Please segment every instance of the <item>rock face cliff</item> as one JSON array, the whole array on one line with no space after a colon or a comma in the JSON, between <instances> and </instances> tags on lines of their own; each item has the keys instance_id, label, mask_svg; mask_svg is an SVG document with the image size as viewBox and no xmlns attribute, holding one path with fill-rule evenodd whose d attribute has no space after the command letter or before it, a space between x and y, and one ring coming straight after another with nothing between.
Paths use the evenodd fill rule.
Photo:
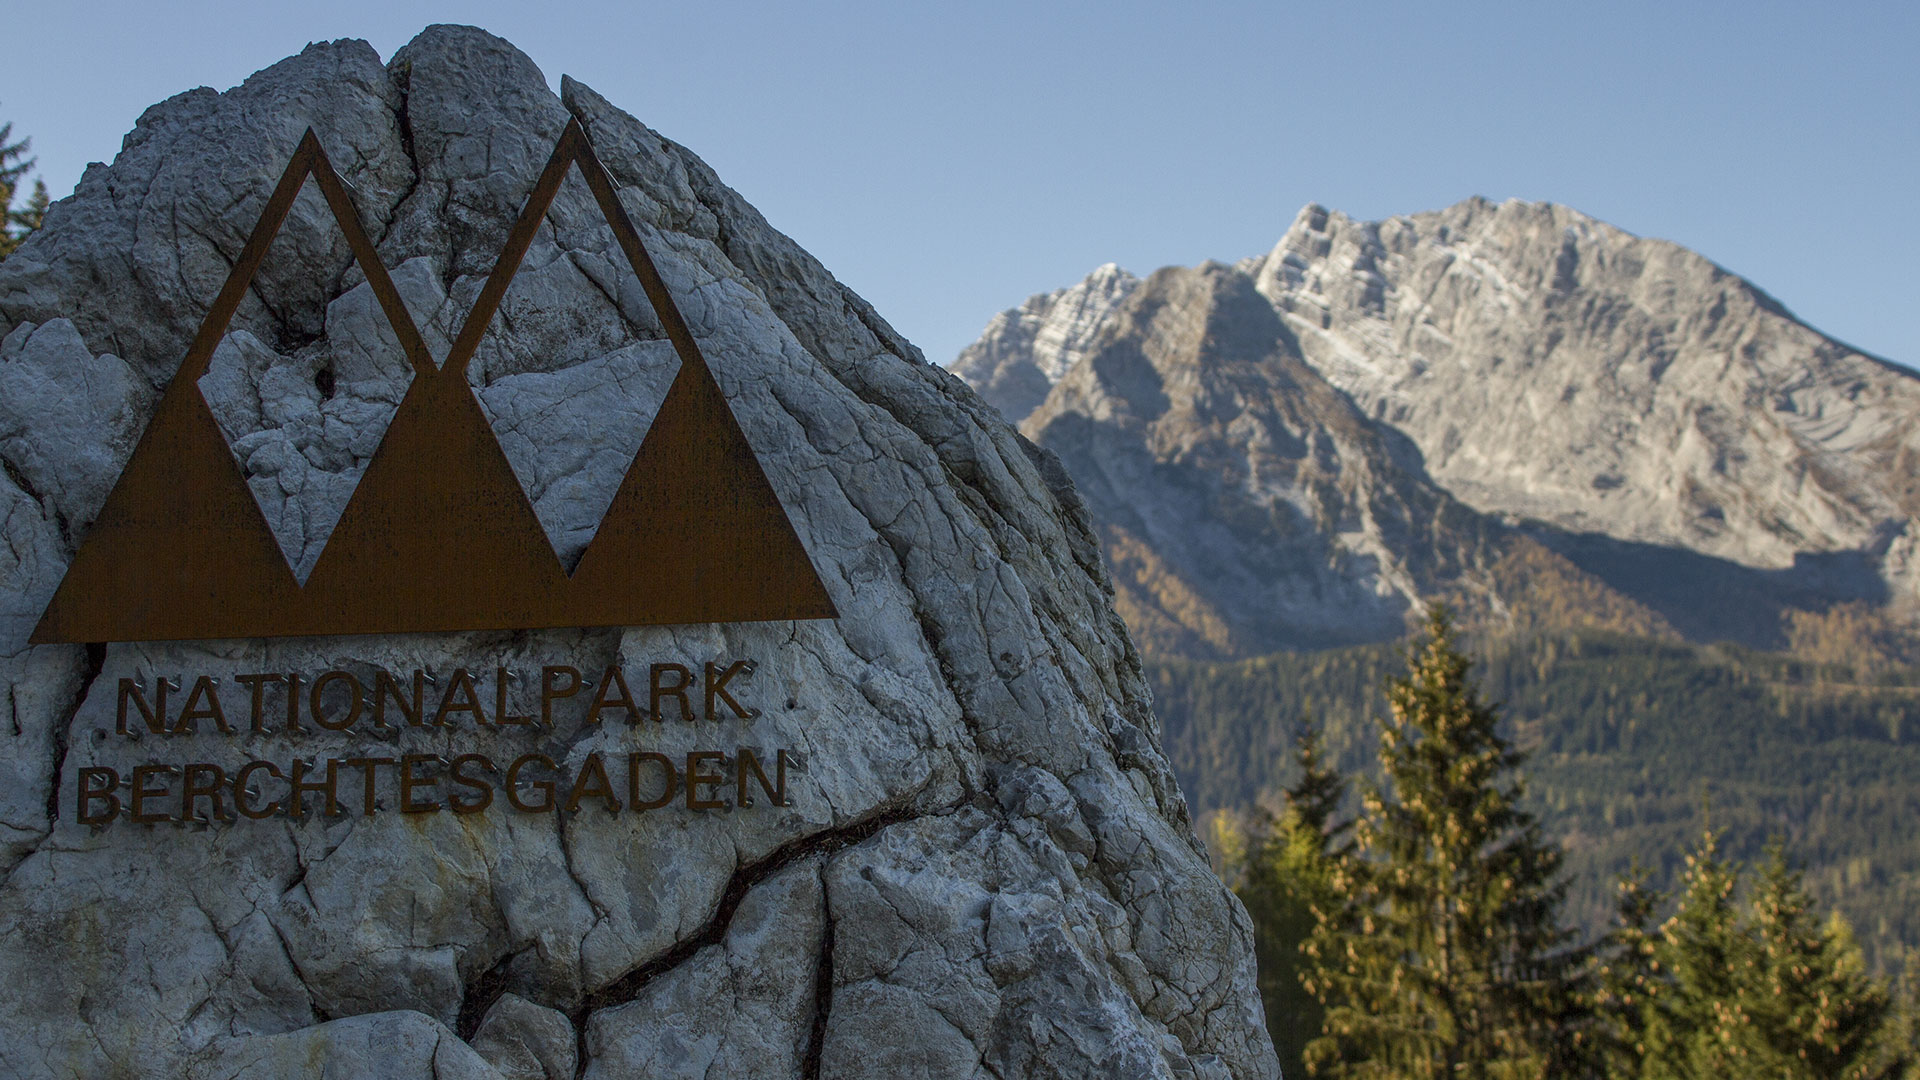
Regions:
<instances>
[{"instance_id":1,"label":"rock face cliff","mask_svg":"<svg viewBox=\"0 0 1920 1080\"><path fill-rule=\"evenodd\" d=\"M1755 286L1677 244L1637 237L1562 206L1470 200L1440 212L1363 224L1310 205L1271 253L1246 267L1295 333L1308 360L1367 411L1406 433L1420 448L1432 476L1478 508L1632 542L1682 548L1752 567L1780 571L1819 555L1854 553L1885 560L1889 581L1911 598L1909 524L1920 503L1920 381L1903 369L1860 353L1807 327Z\"/></svg>"},{"instance_id":2,"label":"rock face cliff","mask_svg":"<svg viewBox=\"0 0 1920 1080\"><path fill-rule=\"evenodd\" d=\"M111 166L95 166L0 271L0 498L5 500L5 784L0 809L0 1072L19 1077L86 1075L453 1077L1278 1076L1254 987L1249 924L1195 843L1085 510L1055 458L1025 442L961 382L933 366L687 152L570 80L557 98L527 56L477 29L433 27L384 64L360 41L315 45L225 93L191 91L148 110ZM444 354L568 118L583 122L834 602L838 620L646 628L59 646L25 643L305 128L315 129L435 357ZM408 384L397 342L317 192L302 193L200 386L292 568L311 569ZM591 536L678 363L603 219L573 176L509 290L468 378L558 555L569 565ZM547 668L632 673L639 697L653 665L730 661L757 663L700 716L573 709L514 725ZM349 723L313 679L420 671L443 698L438 722ZM342 762L336 814L316 787L296 813L247 816L284 790L268 771L196 799L187 786L246 762ZM458 813L449 760L545 760L481 812ZM647 811L623 764L596 785L593 770L641 752L686 764L684 792ZM751 794L746 749L791 765L787 802ZM447 713L458 668L486 675L478 700ZM106 792L146 814L100 822ZM441 779L422 797L395 759ZM106 769L169 795L101 786ZM172 688L156 729L139 710Z\"/></svg>"},{"instance_id":3,"label":"rock face cliff","mask_svg":"<svg viewBox=\"0 0 1920 1080\"><path fill-rule=\"evenodd\" d=\"M1139 285L1140 279L1112 264L1105 264L1074 286L1029 298L1022 306L996 315L978 341L966 348L949 367L977 390L986 401L1015 422L1037 408L1054 385L1086 355L1092 338L1115 308Z\"/></svg>"},{"instance_id":4,"label":"rock face cliff","mask_svg":"<svg viewBox=\"0 0 1920 1080\"><path fill-rule=\"evenodd\" d=\"M1309 205L1270 254L1227 267L1163 271L1115 302L1088 303L1128 278L1112 267L998 317L953 366L1062 459L1085 490L1118 577L1123 607L1148 646L1181 655L1217 656L1392 636L1400 612L1442 595L1511 619L1519 606L1587 607L1618 628L1775 645L1784 614L1858 601L1910 619L1920 595L1914 559L1920 379L1807 328L1753 285L1672 243L1635 237L1561 206L1472 200L1440 212L1365 224ZM1115 356L1152 356L1130 386L1174 387L1151 409L1116 410ZM1042 348L1036 328L1070 328L1075 351ZM1254 401L1284 396L1297 411L1277 427ZM1047 397L1024 413L1035 377L1058 368ZM1183 353L1159 327L1196 327ZM1239 365L1234 390L1218 390L1223 365ZM1140 317L1157 281L1164 310Z\"/></svg>"},{"instance_id":5,"label":"rock face cliff","mask_svg":"<svg viewBox=\"0 0 1920 1080\"><path fill-rule=\"evenodd\" d=\"M1062 455L1095 516L1118 583L1120 608L1138 637L1155 650L1189 656L1227 656L1391 637L1399 631L1408 598L1432 592L1488 558L1493 538L1478 516L1423 479L1392 440L1300 359L1283 324L1246 275L1217 264L1156 272L1111 314L1082 361L1068 371L1024 426L1032 439Z\"/></svg>"}]
</instances>

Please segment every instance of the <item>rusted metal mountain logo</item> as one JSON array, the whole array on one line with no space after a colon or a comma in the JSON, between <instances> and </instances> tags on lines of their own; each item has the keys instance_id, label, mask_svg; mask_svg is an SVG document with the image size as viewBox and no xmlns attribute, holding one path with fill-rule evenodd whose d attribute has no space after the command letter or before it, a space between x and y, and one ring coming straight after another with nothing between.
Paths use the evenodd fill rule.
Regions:
<instances>
[{"instance_id":1,"label":"rusted metal mountain logo","mask_svg":"<svg viewBox=\"0 0 1920 1080\"><path fill-rule=\"evenodd\" d=\"M347 190L310 129L303 138L136 448L32 636L34 643L161 640L833 618L837 611L577 120L568 124L443 364L437 368L361 224ZM467 381L465 371L570 167L578 168L678 353L679 370L597 530L571 575L564 569ZM315 180L413 368L410 386L305 584L297 581L197 384L306 178Z\"/></svg>"}]
</instances>

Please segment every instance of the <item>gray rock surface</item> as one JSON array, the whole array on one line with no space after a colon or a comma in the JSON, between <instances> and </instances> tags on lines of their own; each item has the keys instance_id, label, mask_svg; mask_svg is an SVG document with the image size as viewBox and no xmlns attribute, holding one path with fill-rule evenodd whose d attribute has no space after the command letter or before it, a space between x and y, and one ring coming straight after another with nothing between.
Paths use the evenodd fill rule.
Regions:
<instances>
[{"instance_id":1,"label":"gray rock surface","mask_svg":"<svg viewBox=\"0 0 1920 1080\"><path fill-rule=\"evenodd\" d=\"M1443 211L1367 223L1309 205L1269 254L1226 267L1164 272L1105 306L1085 300L1114 293L1112 267L1004 313L951 365L1035 439L1061 455L1089 501L1120 584L1122 613L1152 650L1212 657L1393 636L1402 613L1442 594L1507 618L1540 571L1610 613L1602 623L1776 646L1783 613L1863 600L1911 622L1920 612L1913 514L1920 509L1920 378L1807 328L1759 289L1678 245L1634 236L1561 206L1473 199ZM1041 345L1036 326L1072 326L1073 351Z\"/></svg>"},{"instance_id":2,"label":"gray rock surface","mask_svg":"<svg viewBox=\"0 0 1920 1080\"><path fill-rule=\"evenodd\" d=\"M828 920L818 860L809 860L780 872L749 893L734 914L722 943L709 945L651 981L631 1001L595 1012L587 1030L588 1080L640 1076L666 1078L741 1078L800 1075L811 1037L821 956Z\"/></svg>"},{"instance_id":3,"label":"gray rock surface","mask_svg":"<svg viewBox=\"0 0 1920 1080\"><path fill-rule=\"evenodd\" d=\"M568 1017L556 1010L540 1006L508 991L490 1007L476 1030L471 1046L507 1080L570 1080L577 1074L578 1038Z\"/></svg>"},{"instance_id":4,"label":"gray rock surface","mask_svg":"<svg viewBox=\"0 0 1920 1080\"><path fill-rule=\"evenodd\" d=\"M1409 608L1497 559L1500 530L1426 480L1411 449L1382 430L1302 361L1287 330L1246 274L1217 263L1196 268L1159 270L1110 314L1088 352L1022 425L1029 437L1062 457L1094 516L1114 573L1120 610L1142 643L1160 654L1218 658L1383 639L1400 634Z\"/></svg>"},{"instance_id":5,"label":"gray rock surface","mask_svg":"<svg viewBox=\"0 0 1920 1080\"><path fill-rule=\"evenodd\" d=\"M1109 314L1139 285L1140 279L1110 262L1071 287L1030 297L1023 305L996 315L982 335L950 365L951 370L979 391L983 399L1016 422L1038 407L1052 387L1087 354L1091 340Z\"/></svg>"},{"instance_id":6,"label":"gray rock surface","mask_svg":"<svg viewBox=\"0 0 1920 1080\"><path fill-rule=\"evenodd\" d=\"M10 706L0 818L0 1075L475 1077L619 1074L632 1065L713 1076L1277 1076L1259 1012L1246 914L1210 874L1161 751L1138 656L1116 614L1087 513L1059 467L768 224L694 156L569 79L557 98L527 56L480 30L434 26L384 64L364 42L316 44L224 93L197 89L148 110L111 166L96 165L0 272L0 497L6 507L0 673ZM315 128L432 350L442 355L568 117L583 121L841 614L835 621L443 635L28 647L26 640L303 130ZM310 568L407 384L403 358L312 185L298 200L202 386L291 564ZM568 179L469 375L558 552L571 557L589 537L676 363L583 185ZM222 821L218 807L159 823L80 824L81 769L167 763L541 752L565 778L602 755L722 749L734 768L736 747L791 751L790 804L611 812L595 796L571 813L400 814L391 782L360 803L362 768L341 781L342 814ZM508 668L521 673L750 657L759 667L734 689L759 715L750 719L590 723L574 708L549 727L488 724L251 730L241 673ZM235 732L116 730L120 680L145 689L217 675Z\"/></svg>"},{"instance_id":7,"label":"gray rock surface","mask_svg":"<svg viewBox=\"0 0 1920 1080\"><path fill-rule=\"evenodd\" d=\"M1305 357L1372 415L1385 418L1419 445L1433 476L1475 507L1629 541L1680 547L1759 568L1784 569L1806 555L1846 551L1882 554L1920 508L1920 433L1910 421L1920 410L1920 382L1910 372L1858 352L1807 327L1755 286L1677 244L1634 236L1560 205L1474 200L1437 212L1362 224L1313 205L1302 211L1274 251L1248 268L1298 337Z\"/></svg>"}]
</instances>

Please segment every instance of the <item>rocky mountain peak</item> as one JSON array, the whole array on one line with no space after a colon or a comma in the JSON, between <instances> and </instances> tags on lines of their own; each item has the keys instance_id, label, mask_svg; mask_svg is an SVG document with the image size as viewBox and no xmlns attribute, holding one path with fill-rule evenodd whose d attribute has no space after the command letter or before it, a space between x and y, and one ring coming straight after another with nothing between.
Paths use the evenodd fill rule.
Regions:
<instances>
[{"instance_id":1,"label":"rocky mountain peak","mask_svg":"<svg viewBox=\"0 0 1920 1080\"><path fill-rule=\"evenodd\" d=\"M1810 329L1757 287L1680 245L1636 236L1562 205L1473 198L1443 210L1364 223L1317 204L1303 208L1275 247L1232 268L1249 284L1228 286L1225 267L1179 272L1180 287L1138 287L1082 338L1096 343L1030 414L1040 372L1018 327L1018 312L1046 313L1057 291L1000 316L954 367L996 401L998 371L1028 379L1022 394L997 398L1036 437L1070 412L1107 422L1119 401L1146 401L1143 366L1126 355L1125 340L1157 359L1152 384L1186 425L1183 436L1150 425L1152 455L1185 454L1212 438L1221 457L1247 454L1248 447L1211 435L1204 409L1171 403L1247 399L1245 392L1179 397L1247 340L1274 341L1269 360L1246 369L1289 394L1303 385L1296 368L1332 390L1301 414L1332 428L1372 425L1388 466L1448 497L1502 535L1527 536L1617 592L1634 625L1668 624L1694 636L1774 643L1784 612L1854 601L1911 612L1920 596L1912 516L1920 507L1920 379ZM1497 559L1454 584L1496 598ZM1411 604L1419 589L1388 574L1382 587ZM1146 312L1141 296L1186 313ZM1379 567L1419 560L1405 549ZM1271 312L1244 302L1249 286Z\"/></svg>"},{"instance_id":2,"label":"rocky mountain peak","mask_svg":"<svg viewBox=\"0 0 1920 1080\"><path fill-rule=\"evenodd\" d=\"M1365 223L1309 207L1253 271L1260 288L1298 336L1306 358L1367 411L1401 429L1422 449L1434 477L1481 510L1635 542L1687 548L1756 568L1787 569L1803 553L1872 549L1884 544L1916 509L1908 460L1920 436L1899 419L1920 402L1920 380L1802 325L1757 287L1677 244L1634 236L1561 205L1473 200L1436 212Z\"/></svg>"},{"instance_id":3,"label":"rocky mountain peak","mask_svg":"<svg viewBox=\"0 0 1920 1080\"><path fill-rule=\"evenodd\" d=\"M1097 268L1077 285L1029 298L1021 307L998 314L980 340L963 352L951 368L978 390L987 401L1012 420L1022 417L1039 405L1050 388L1085 355L1092 335L1109 312L1139 284L1138 278L1110 262Z\"/></svg>"},{"instance_id":4,"label":"rocky mountain peak","mask_svg":"<svg viewBox=\"0 0 1920 1080\"><path fill-rule=\"evenodd\" d=\"M1155 271L1112 311L1087 353L1022 424L1024 434L1063 457L1100 528L1114 570L1119 610L1150 652L1219 658L1394 635L1423 596L1438 592L1488 541L1472 515L1424 480L1376 426L1302 360L1292 336L1248 274L1236 268L1212 263ZM1432 551L1409 542L1413 534L1443 538Z\"/></svg>"}]
</instances>

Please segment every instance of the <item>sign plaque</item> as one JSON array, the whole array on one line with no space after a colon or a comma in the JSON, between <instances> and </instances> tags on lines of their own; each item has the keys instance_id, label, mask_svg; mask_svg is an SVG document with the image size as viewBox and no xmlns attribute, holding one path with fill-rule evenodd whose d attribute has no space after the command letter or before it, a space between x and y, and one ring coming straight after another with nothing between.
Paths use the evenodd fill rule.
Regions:
<instances>
[{"instance_id":1,"label":"sign plaque","mask_svg":"<svg viewBox=\"0 0 1920 1080\"><path fill-rule=\"evenodd\" d=\"M33 643L104 643L836 618L834 606L578 120L567 124L447 356L436 365L362 225L348 189L310 129L305 133L131 457L30 638ZM690 811L791 803L788 773L805 769L804 754L725 743L709 750L592 752L565 766L547 753L446 752L451 729L496 735L587 725L727 724L759 717L746 690L754 659L674 659L589 672L567 664L298 672L183 673L118 679L114 733L124 740L219 734L258 750L259 735L293 749L240 762L179 761L79 767L71 805L81 825L187 823L386 812L475 814L498 805L526 813L639 812L682 804ZM467 380L467 368L568 172L577 167L673 345L680 366L595 535L570 573L562 566ZM306 582L296 580L198 384L303 184L316 182L411 366L412 382ZM432 741L442 752L365 751L330 757L309 742L331 738L365 742Z\"/></svg>"},{"instance_id":2,"label":"sign plaque","mask_svg":"<svg viewBox=\"0 0 1920 1080\"><path fill-rule=\"evenodd\" d=\"M577 119L568 124L443 363L436 365L363 228L352 200L311 130L303 138L128 463L31 637L33 643L239 638L834 618L835 608ZM595 535L570 574L557 557L466 379L466 369L569 169L577 166L679 356L678 372ZM412 383L305 584L297 581L197 385L305 179L317 183L412 367Z\"/></svg>"}]
</instances>

